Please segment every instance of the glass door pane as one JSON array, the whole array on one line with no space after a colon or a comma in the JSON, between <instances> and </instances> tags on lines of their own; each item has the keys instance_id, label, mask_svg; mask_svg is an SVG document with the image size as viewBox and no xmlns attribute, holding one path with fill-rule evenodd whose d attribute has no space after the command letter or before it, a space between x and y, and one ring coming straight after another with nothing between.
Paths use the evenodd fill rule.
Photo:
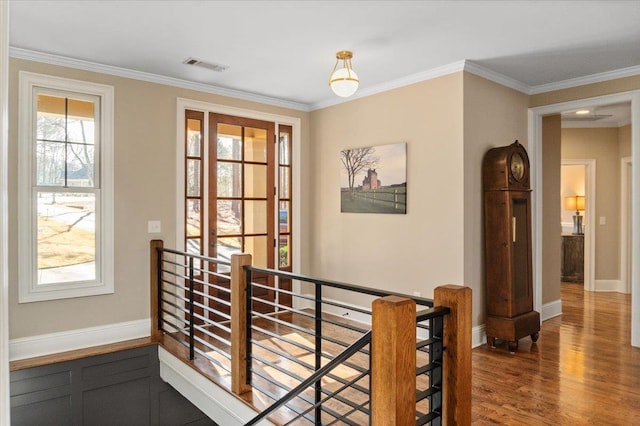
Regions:
<instances>
[{"instance_id":1,"label":"glass door pane","mask_svg":"<svg viewBox=\"0 0 640 426\"><path fill-rule=\"evenodd\" d=\"M275 179L275 143L267 143L274 140L274 123L210 113L209 121L212 132L210 136L210 154L209 199L210 217L209 221L211 242L208 256L229 260L232 253L250 253L253 257L253 265L272 269L275 264L275 215L274 185ZM263 290L253 295L272 300L274 292ZM254 277L254 281L269 284L267 277ZM223 279L213 277L217 285L228 285ZM216 296L228 300L228 293L220 291ZM228 268L218 267L217 272L228 273Z\"/></svg>"}]
</instances>

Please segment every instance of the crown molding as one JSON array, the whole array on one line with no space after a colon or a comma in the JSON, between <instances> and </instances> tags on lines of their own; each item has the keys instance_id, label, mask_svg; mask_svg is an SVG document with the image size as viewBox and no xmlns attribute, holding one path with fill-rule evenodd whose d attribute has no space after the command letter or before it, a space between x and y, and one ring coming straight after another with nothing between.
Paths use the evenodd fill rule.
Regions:
<instances>
[{"instance_id":1,"label":"crown molding","mask_svg":"<svg viewBox=\"0 0 640 426\"><path fill-rule=\"evenodd\" d=\"M531 87L529 94L533 95L585 85L627 77L640 75L640 65L599 73L577 78L569 79L557 82L546 84Z\"/></svg>"},{"instance_id":2,"label":"crown molding","mask_svg":"<svg viewBox=\"0 0 640 426\"><path fill-rule=\"evenodd\" d=\"M306 112L310 111L309 105L302 103L231 89L200 83L144 72L98 63L55 55L21 48L9 47L9 53L10 57L78 69L160 84L207 93L287 108Z\"/></svg>"},{"instance_id":3,"label":"crown molding","mask_svg":"<svg viewBox=\"0 0 640 426\"><path fill-rule=\"evenodd\" d=\"M494 71L469 60L464 60L464 71L468 72L507 87L526 94L530 94L531 87L528 85L519 81Z\"/></svg>"},{"instance_id":4,"label":"crown molding","mask_svg":"<svg viewBox=\"0 0 640 426\"><path fill-rule=\"evenodd\" d=\"M462 71L464 71L466 61L463 60L429 70L410 75L360 90L353 96L347 99L334 97L310 105L311 111L320 109L352 101L358 99L387 91L443 76Z\"/></svg>"},{"instance_id":5,"label":"crown molding","mask_svg":"<svg viewBox=\"0 0 640 426\"><path fill-rule=\"evenodd\" d=\"M462 71L468 72L499 84L526 94L532 95L559 90L626 77L640 75L640 65L537 86L531 86L492 70L469 60L463 60L386 82L360 90L353 96L347 99L334 97L310 104L301 103L248 92L195 82L103 64L14 47L9 47L9 53L10 57L106 74L187 89L301 111L308 112L336 105L413 84Z\"/></svg>"}]
</instances>

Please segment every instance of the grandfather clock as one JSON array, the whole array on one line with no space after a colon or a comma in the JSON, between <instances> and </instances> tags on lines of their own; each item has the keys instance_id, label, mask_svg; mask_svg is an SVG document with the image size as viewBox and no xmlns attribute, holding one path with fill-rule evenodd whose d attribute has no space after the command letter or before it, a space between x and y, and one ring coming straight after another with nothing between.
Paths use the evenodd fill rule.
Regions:
<instances>
[{"instance_id":1,"label":"grandfather clock","mask_svg":"<svg viewBox=\"0 0 640 426\"><path fill-rule=\"evenodd\" d=\"M487 308L486 333L488 346L495 347L496 338L507 341L510 352L514 353L518 346L518 340L528 335L534 343L538 339L540 327L540 315L533 308L531 229L531 197L529 159L524 147L516 140L512 145L490 149L485 155L483 162L485 267L486 302Z\"/></svg>"}]
</instances>

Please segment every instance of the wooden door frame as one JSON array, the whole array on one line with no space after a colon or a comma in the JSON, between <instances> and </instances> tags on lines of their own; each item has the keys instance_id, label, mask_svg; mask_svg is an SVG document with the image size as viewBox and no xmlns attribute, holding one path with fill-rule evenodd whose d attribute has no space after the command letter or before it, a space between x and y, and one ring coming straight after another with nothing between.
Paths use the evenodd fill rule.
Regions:
<instances>
[{"instance_id":1,"label":"wooden door frame","mask_svg":"<svg viewBox=\"0 0 640 426\"><path fill-rule=\"evenodd\" d=\"M291 152L292 170L292 217L297 218L292 224L292 244L296 247L301 248L301 228L309 224L302 224L301 187L301 148L301 127L302 119L298 117L234 107L184 98L177 98L176 119L177 126L176 131L176 169L175 182L176 200L184 199L184 178L185 174L184 161L184 138L185 124L184 115L186 110L194 110L255 119L263 121L270 121L280 125L291 126L293 131ZM182 227L184 223L184 210L181 203L176 203L176 246L181 248L184 244L184 239ZM291 258L293 273L301 273L301 255L300 250L295 250ZM294 280L293 291L297 293L301 293L301 283ZM205 209L204 222L208 222L208 211ZM209 245L208 236L204 235L204 245ZM208 127L208 114L205 114L205 127ZM295 307L300 307L300 304L294 302ZM209 189L205 185L205 192Z\"/></svg>"}]
</instances>

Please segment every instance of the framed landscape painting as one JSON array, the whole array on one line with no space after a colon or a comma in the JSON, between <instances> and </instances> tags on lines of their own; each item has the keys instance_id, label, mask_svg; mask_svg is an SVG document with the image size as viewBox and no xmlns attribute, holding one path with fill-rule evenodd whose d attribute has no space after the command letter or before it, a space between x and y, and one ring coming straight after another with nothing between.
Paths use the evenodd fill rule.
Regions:
<instances>
[{"instance_id":1,"label":"framed landscape painting","mask_svg":"<svg viewBox=\"0 0 640 426\"><path fill-rule=\"evenodd\" d=\"M406 143L393 144L370 147L346 149L340 152L341 168L341 212L352 213L373 213L406 214L407 199L406 164Z\"/></svg>"}]
</instances>

